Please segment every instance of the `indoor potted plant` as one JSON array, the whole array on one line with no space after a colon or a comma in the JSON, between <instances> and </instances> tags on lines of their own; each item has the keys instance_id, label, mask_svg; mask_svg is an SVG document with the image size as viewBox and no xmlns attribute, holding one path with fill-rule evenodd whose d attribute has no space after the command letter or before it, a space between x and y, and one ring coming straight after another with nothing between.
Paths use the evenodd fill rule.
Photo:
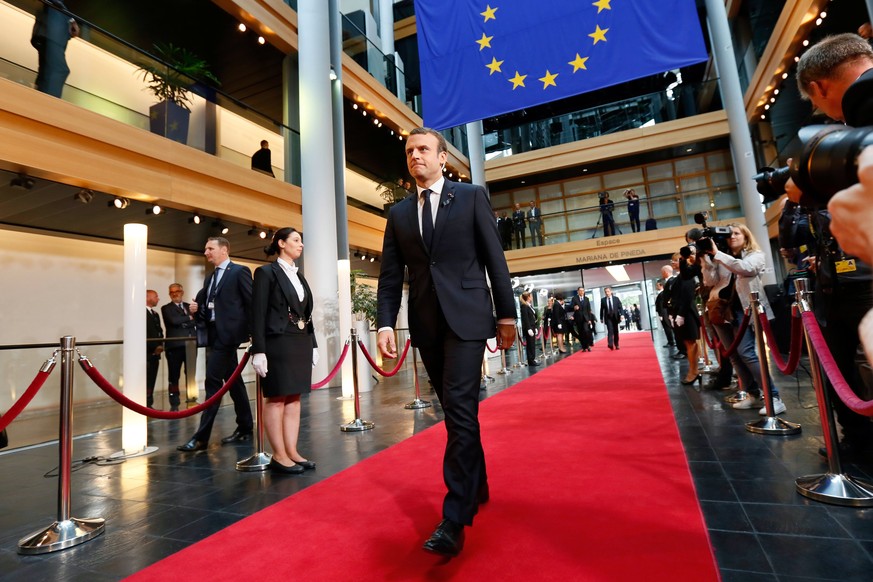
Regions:
<instances>
[{"instance_id":1,"label":"indoor potted plant","mask_svg":"<svg viewBox=\"0 0 873 582\"><path fill-rule=\"evenodd\" d=\"M351 298L353 317L352 325L356 329L359 340L366 346L368 351L376 358L376 352L372 336L370 332L371 326L375 326L377 311L377 296L372 286L358 282L358 277L367 275L363 270L355 269L350 272ZM357 373L359 391L364 392L372 390L373 384L373 377L367 364L359 365Z\"/></svg>"},{"instance_id":2,"label":"indoor potted plant","mask_svg":"<svg viewBox=\"0 0 873 582\"><path fill-rule=\"evenodd\" d=\"M189 91L196 82L210 82L215 85L220 85L218 79L211 73L206 62L185 48L169 44L154 44L156 60L139 66L143 80L147 82L149 89L160 101L150 107L150 131L185 144L187 139L191 103Z\"/></svg>"},{"instance_id":3,"label":"indoor potted plant","mask_svg":"<svg viewBox=\"0 0 873 582\"><path fill-rule=\"evenodd\" d=\"M403 178L381 182L377 185L376 189L380 196L385 202L383 206L385 213L395 204L410 194L412 186L408 182L404 182Z\"/></svg>"}]
</instances>

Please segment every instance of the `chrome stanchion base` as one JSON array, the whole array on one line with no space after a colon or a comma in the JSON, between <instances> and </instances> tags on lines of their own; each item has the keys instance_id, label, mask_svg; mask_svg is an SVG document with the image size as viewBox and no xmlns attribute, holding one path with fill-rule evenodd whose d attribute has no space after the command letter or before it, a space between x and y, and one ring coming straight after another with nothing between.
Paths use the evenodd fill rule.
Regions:
<instances>
[{"instance_id":1,"label":"chrome stanchion base","mask_svg":"<svg viewBox=\"0 0 873 582\"><path fill-rule=\"evenodd\" d=\"M821 502L837 505L857 507L873 507L873 484L845 474L824 473L826 474L804 476L795 480L797 492L806 497Z\"/></svg>"},{"instance_id":2,"label":"chrome stanchion base","mask_svg":"<svg viewBox=\"0 0 873 582\"><path fill-rule=\"evenodd\" d=\"M746 423L746 429L750 432L758 434L781 435L790 435L800 433L802 429L800 424L784 420L778 417L767 417L759 420Z\"/></svg>"},{"instance_id":3,"label":"chrome stanchion base","mask_svg":"<svg viewBox=\"0 0 873 582\"><path fill-rule=\"evenodd\" d=\"M124 459L137 457L146 455L151 454L157 451L159 447L153 446L145 446L142 450L135 452L131 453L127 453L123 450L112 453L108 458L115 459Z\"/></svg>"},{"instance_id":4,"label":"chrome stanchion base","mask_svg":"<svg viewBox=\"0 0 873 582\"><path fill-rule=\"evenodd\" d=\"M349 396L342 396L336 397L336 400L340 401L344 401L353 400L354 398L355 397L351 395Z\"/></svg>"},{"instance_id":5,"label":"chrome stanchion base","mask_svg":"<svg viewBox=\"0 0 873 582\"><path fill-rule=\"evenodd\" d=\"M495 382L495 378L491 376L487 375L485 375L482 377L482 381L485 382Z\"/></svg>"},{"instance_id":6,"label":"chrome stanchion base","mask_svg":"<svg viewBox=\"0 0 873 582\"><path fill-rule=\"evenodd\" d=\"M726 396L723 400L727 403L733 403L738 402L748 397L748 393L741 390L732 395Z\"/></svg>"},{"instance_id":7,"label":"chrome stanchion base","mask_svg":"<svg viewBox=\"0 0 873 582\"><path fill-rule=\"evenodd\" d=\"M57 521L47 528L36 532L20 540L18 546L18 553L30 555L48 553L64 549L81 544L105 532L105 520L101 518L71 518L64 521Z\"/></svg>"},{"instance_id":8,"label":"chrome stanchion base","mask_svg":"<svg viewBox=\"0 0 873 582\"><path fill-rule=\"evenodd\" d=\"M340 430L344 432L357 432L369 430L375 428L374 422L364 421L360 419L356 419L349 423L340 425Z\"/></svg>"},{"instance_id":9,"label":"chrome stanchion base","mask_svg":"<svg viewBox=\"0 0 873 582\"><path fill-rule=\"evenodd\" d=\"M408 403L403 407L406 409L420 409L430 407L432 406L431 402L422 400L417 398L412 401Z\"/></svg>"},{"instance_id":10,"label":"chrome stanchion base","mask_svg":"<svg viewBox=\"0 0 873 582\"><path fill-rule=\"evenodd\" d=\"M236 470L243 472L253 472L266 471L268 468L272 458L271 454L260 452L262 453L257 453L246 459L236 462Z\"/></svg>"}]
</instances>

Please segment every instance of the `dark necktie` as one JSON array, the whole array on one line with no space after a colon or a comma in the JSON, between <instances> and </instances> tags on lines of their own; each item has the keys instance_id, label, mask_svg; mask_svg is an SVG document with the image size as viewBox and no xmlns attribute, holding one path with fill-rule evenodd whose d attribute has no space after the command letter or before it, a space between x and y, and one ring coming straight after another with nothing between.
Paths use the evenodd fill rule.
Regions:
<instances>
[{"instance_id":1,"label":"dark necktie","mask_svg":"<svg viewBox=\"0 0 873 582\"><path fill-rule=\"evenodd\" d=\"M608 299L607 297L608 305L608 312L611 316L614 312L613 303L612 304L612 299L610 296Z\"/></svg>"},{"instance_id":2,"label":"dark necktie","mask_svg":"<svg viewBox=\"0 0 873 582\"><path fill-rule=\"evenodd\" d=\"M209 293L208 292L207 301L208 303L212 303L214 301L217 285L220 268L216 268L214 271Z\"/></svg>"},{"instance_id":3,"label":"dark necktie","mask_svg":"<svg viewBox=\"0 0 873 582\"><path fill-rule=\"evenodd\" d=\"M431 190L427 189L422 191L421 195L423 199L422 216L422 238L426 248L430 251L434 231L433 218L430 198Z\"/></svg>"},{"instance_id":4,"label":"dark necktie","mask_svg":"<svg viewBox=\"0 0 873 582\"><path fill-rule=\"evenodd\" d=\"M180 309L183 314L183 315L187 315L187 312L184 305L180 303L179 306Z\"/></svg>"}]
</instances>

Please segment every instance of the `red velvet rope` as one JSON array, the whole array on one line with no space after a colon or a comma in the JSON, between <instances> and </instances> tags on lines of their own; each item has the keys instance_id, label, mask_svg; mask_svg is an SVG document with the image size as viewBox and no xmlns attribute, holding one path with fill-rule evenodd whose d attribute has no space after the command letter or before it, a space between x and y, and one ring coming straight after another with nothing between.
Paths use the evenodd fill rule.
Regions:
<instances>
[{"instance_id":1,"label":"red velvet rope","mask_svg":"<svg viewBox=\"0 0 873 582\"><path fill-rule=\"evenodd\" d=\"M339 370L348 352L350 343L346 342L343 349L338 361L334 367L330 372L325 379L317 383L311 385L311 389L319 389L328 384L332 380Z\"/></svg>"},{"instance_id":2,"label":"red velvet rope","mask_svg":"<svg viewBox=\"0 0 873 582\"><path fill-rule=\"evenodd\" d=\"M714 342L709 342L707 333L706 332L706 326L702 325L701 326L706 343L711 348L716 350L716 346L723 357L730 357L736 352L741 340L747 329L751 319L750 314L751 310L748 311L744 312L744 316L736 333L733 343L726 349L724 347L718 338L713 338Z\"/></svg>"},{"instance_id":3,"label":"red velvet rope","mask_svg":"<svg viewBox=\"0 0 873 582\"><path fill-rule=\"evenodd\" d=\"M487 350L491 353L497 353L498 351L498 349L495 342L495 348L493 349L488 345L488 341L486 339L485 345ZM495 341L496 343L496 339L495 337Z\"/></svg>"},{"instance_id":4,"label":"red velvet rope","mask_svg":"<svg viewBox=\"0 0 873 582\"><path fill-rule=\"evenodd\" d=\"M857 396L848 384L841 373L826 343L814 314L810 312L803 312L802 316L804 327L811 344L819 359L822 369L834 388L839 398L854 412L867 416L873 416L873 401L864 401Z\"/></svg>"},{"instance_id":5,"label":"red velvet rope","mask_svg":"<svg viewBox=\"0 0 873 582\"><path fill-rule=\"evenodd\" d=\"M802 325L799 318L792 318L791 339L789 350L789 358L787 363L784 362L779 349L775 342L774 336L771 330L770 325L765 313L759 314L759 321L770 349L774 362L781 373L789 375L794 373L800 361L802 334Z\"/></svg>"},{"instance_id":6,"label":"red velvet rope","mask_svg":"<svg viewBox=\"0 0 873 582\"><path fill-rule=\"evenodd\" d=\"M0 419L0 431L6 429L11 423L31 401L35 396L51 373L51 369L48 371L39 371L27 389L21 396Z\"/></svg>"},{"instance_id":7,"label":"red velvet rope","mask_svg":"<svg viewBox=\"0 0 873 582\"><path fill-rule=\"evenodd\" d=\"M524 337L522 333L517 329L516 328L517 334L517 336L519 339L520 344L524 347L527 345Z\"/></svg>"},{"instance_id":8,"label":"red velvet rope","mask_svg":"<svg viewBox=\"0 0 873 582\"><path fill-rule=\"evenodd\" d=\"M720 353L722 353L722 349L723 347L719 339L716 337L710 340L707 330L707 325L701 325L701 329L705 343L711 349L716 350Z\"/></svg>"},{"instance_id":9,"label":"red velvet rope","mask_svg":"<svg viewBox=\"0 0 873 582\"><path fill-rule=\"evenodd\" d=\"M118 403L138 413L151 418L168 419L176 419L189 417L199 413L218 402L240 376L249 358L249 354L247 350L243 355L239 364L232 374L218 392L201 404L178 412L163 411L151 409L132 400L119 391L107 380L100 373L87 358L80 357L79 362L85 372L99 388Z\"/></svg>"},{"instance_id":10,"label":"red velvet rope","mask_svg":"<svg viewBox=\"0 0 873 582\"><path fill-rule=\"evenodd\" d=\"M385 377L390 377L397 374L405 360L408 351L411 344L411 340L407 338L404 349L395 367L389 373L380 368L372 358L363 343L359 340L358 344L363 354L372 368L381 375Z\"/></svg>"}]
</instances>

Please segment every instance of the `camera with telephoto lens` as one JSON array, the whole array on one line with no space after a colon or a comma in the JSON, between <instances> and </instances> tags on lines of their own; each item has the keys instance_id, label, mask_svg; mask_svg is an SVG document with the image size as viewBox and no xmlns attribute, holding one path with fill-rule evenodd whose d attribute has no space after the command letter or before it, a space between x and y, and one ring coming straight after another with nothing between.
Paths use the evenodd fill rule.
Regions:
<instances>
[{"instance_id":1,"label":"camera with telephoto lens","mask_svg":"<svg viewBox=\"0 0 873 582\"><path fill-rule=\"evenodd\" d=\"M709 213L703 212L694 214L694 221L702 226L702 237L697 241L697 245L703 251L709 250L709 246L708 241L711 241L715 248L725 253L729 253L728 240L731 236L732 231L730 227L722 226L708 226L706 222Z\"/></svg>"},{"instance_id":2,"label":"camera with telephoto lens","mask_svg":"<svg viewBox=\"0 0 873 582\"><path fill-rule=\"evenodd\" d=\"M797 135L803 145L801 153L793 158L790 166L777 169L765 167L754 177L758 192L764 196L764 203L774 201L785 192L786 183L790 177L803 194L800 200L801 205L809 207L818 207L825 206L834 194L858 182L858 156L864 148L873 144L873 127L850 128L840 125L818 125L801 128Z\"/></svg>"},{"instance_id":3,"label":"camera with telephoto lens","mask_svg":"<svg viewBox=\"0 0 873 582\"><path fill-rule=\"evenodd\" d=\"M598 192L598 197L601 202L602 202L609 197L609 192L607 191L602 191Z\"/></svg>"}]
</instances>

